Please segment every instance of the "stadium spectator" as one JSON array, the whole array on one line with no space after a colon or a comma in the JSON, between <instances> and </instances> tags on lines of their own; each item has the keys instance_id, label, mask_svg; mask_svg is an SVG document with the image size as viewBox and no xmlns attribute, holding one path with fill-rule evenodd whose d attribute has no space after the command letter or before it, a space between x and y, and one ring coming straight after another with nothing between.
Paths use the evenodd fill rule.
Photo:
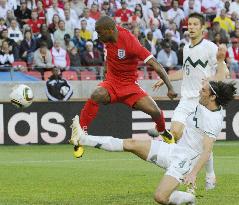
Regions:
<instances>
[{"instance_id":1,"label":"stadium spectator","mask_svg":"<svg viewBox=\"0 0 239 205\"><path fill-rule=\"evenodd\" d=\"M2 44L0 54L0 61L1 65L11 65L14 61L14 56L11 50L7 41L3 41Z\"/></svg>"},{"instance_id":2,"label":"stadium spectator","mask_svg":"<svg viewBox=\"0 0 239 205\"><path fill-rule=\"evenodd\" d=\"M53 45L53 35L49 33L48 29L46 24L42 24L40 28L40 33L37 39L36 38L37 42L37 46L39 49L41 42L45 42L47 45L48 49L51 49Z\"/></svg>"},{"instance_id":3,"label":"stadium spectator","mask_svg":"<svg viewBox=\"0 0 239 205\"><path fill-rule=\"evenodd\" d=\"M1 42L0 44L1 46L3 41L7 41L8 42L10 51L12 51L14 56L15 61L16 60L19 59L19 47L17 43L12 39L8 38L8 31L9 30L5 29L3 31L2 29L0 41Z\"/></svg>"},{"instance_id":4,"label":"stadium spectator","mask_svg":"<svg viewBox=\"0 0 239 205\"><path fill-rule=\"evenodd\" d=\"M73 94L73 90L71 85L69 84L67 80L63 79L61 75L61 70L56 67L55 66L52 70L52 76L50 76L46 83L46 95L49 101L66 101L70 99Z\"/></svg>"},{"instance_id":5,"label":"stadium spectator","mask_svg":"<svg viewBox=\"0 0 239 205\"><path fill-rule=\"evenodd\" d=\"M13 9L9 7L7 0L1 0L0 3L0 18L6 19L7 13L7 11Z\"/></svg>"},{"instance_id":6,"label":"stadium spectator","mask_svg":"<svg viewBox=\"0 0 239 205\"><path fill-rule=\"evenodd\" d=\"M81 23L80 36L80 37L86 41L88 40L92 40L92 35L91 31L87 30L87 21L84 19L82 19L80 23Z\"/></svg>"},{"instance_id":7,"label":"stadium spectator","mask_svg":"<svg viewBox=\"0 0 239 205\"><path fill-rule=\"evenodd\" d=\"M4 18L0 18L0 32L5 29L7 29L7 26L5 24L5 19Z\"/></svg>"},{"instance_id":8,"label":"stadium spectator","mask_svg":"<svg viewBox=\"0 0 239 205\"><path fill-rule=\"evenodd\" d=\"M232 45L233 46L228 47L227 53L226 56L226 61L228 66L230 70L230 72L234 72L237 78L239 78L239 38L233 38L231 39Z\"/></svg>"},{"instance_id":9,"label":"stadium spectator","mask_svg":"<svg viewBox=\"0 0 239 205\"><path fill-rule=\"evenodd\" d=\"M8 10L7 12L7 16L5 20L5 25L6 23L7 27L10 27L11 22L13 19L17 19L16 18L14 14L14 11L12 10Z\"/></svg>"},{"instance_id":10,"label":"stadium spectator","mask_svg":"<svg viewBox=\"0 0 239 205\"><path fill-rule=\"evenodd\" d=\"M163 49L159 51L158 55L157 56L157 61L162 64L162 65L168 73L169 69L170 70L176 69L177 63L178 65L178 60L176 52L171 49L171 47L170 43L166 42L168 43L165 43Z\"/></svg>"},{"instance_id":11,"label":"stadium spectator","mask_svg":"<svg viewBox=\"0 0 239 205\"><path fill-rule=\"evenodd\" d=\"M58 14L54 14L52 18L52 23L49 24L48 27L49 32L53 34L59 27L60 18Z\"/></svg>"},{"instance_id":12,"label":"stadium spectator","mask_svg":"<svg viewBox=\"0 0 239 205\"><path fill-rule=\"evenodd\" d=\"M230 18L233 23L233 24L236 28L236 24L238 24L239 23L238 19L239 21L239 14L235 12L233 12L232 11L231 16Z\"/></svg>"},{"instance_id":13,"label":"stadium spectator","mask_svg":"<svg viewBox=\"0 0 239 205\"><path fill-rule=\"evenodd\" d=\"M173 49L176 53L178 49L178 43L176 42L172 39L173 35L171 31L169 31L169 30L165 32L165 37L162 41L161 43L163 48L165 43L169 43L171 45L172 51Z\"/></svg>"},{"instance_id":14,"label":"stadium spectator","mask_svg":"<svg viewBox=\"0 0 239 205\"><path fill-rule=\"evenodd\" d=\"M62 48L69 52L74 46L74 44L71 40L71 36L69 34L65 34L64 37L64 44Z\"/></svg>"},{"instance_id":15,"label":"stadium spectator","mask_svg":"<svg viewBox=\"0 0 239 205\"><path fill-rule=\"evenodd\" d=\"M65 29L65 22L62 20L60 20L59 23L59 28L54 32L53 37L54 37L54 41L59 41L61 45L62 48L64 44L64 38L65 34L70 34L70 31Z\"/></svg>"},{"instance_id":16,"label":"stadium spectator","mask_svg":"<svg viewBox=\"0 0 239 205\"><path fill-rule=\"evenodd\" d=\"M239 28L236 28L234 32L231 33L230 37L233 38L234 37L235 38L239 38Z\"/></svg>"},{"instance_id":17,"label":"stadium spectator","mask_svg":"<svg viewBox=\"0 0 239 205\"><path fill-rule=\"evenodd\" d=\"M88 2L86 4L88 8L92 8L90 7L94 4L101 5L103 2L103 0L89 0L85 1Z\"/></svg>"},{"instance_id":18,"label":"stadium spectator","mask_svg":"<svg viewBox=\"0 0 239 205\"><path fill-rule=\"evenodd\" d=\"M135 11L135 8L137 1L133 0L126 0L127 6L127 8L133 12Z\"/></svg>"},{"instance_id":19,"label":"stadium spectator","mask_svg":"<svg viewBox=\"0 0 239 205\"><path fill-rule=\"evenodd\" d=\"M129 24L131 24L133 28L136 27L140 27L141 30L145 30L146 28L146 21L144 20L142 11L138 10L135 10L132 16L129 17Z\"/></svg>"},{"instance_id":20,"label":"stadium spectator","mask_svg":"<svg viewBox=\"0 0 239 205\"><path fill-rule=\"evenodd\" d=\"M237 12L235 13L239 14L239 0L234 0L236 1L231 2L230 7L230 13Z\"/></svg>"},{"instance_id":21,"label":"stadium spectator","mask_svg":"<svg viewBox=\"0 0 239 205\"><path fill-rule=\"evenodd\" d=\"M53 65L61 69L62 70L69 70L70 64L70 59L68 54L66 50L61 47L61 42L59 40L55 40L54 43L54 45L51 50L52 60Z\"/></svg>"},{"instance_id":22,"label":"stadium spectator","mask_svg":"<svg viewBox=\"0 0 239 205\"><path fill-rule=\"evenodd\" d=\"M46 19L45 12L42 1L40 1L38 0L36 6L37 7L33 10L37 12L39 20L40 19L41 20L45 23L46 23Z\"/></svg>"},{"instance_id":23,"label":"stadium spectator","mask_svg":"<svg viewBox=\"0 0 239 205\"><path fill-rule=\"evenodd\" d=\"M211 21L216 17L217 11L221 9L222 7L223 9L223 5L221 1L219 0L209 0L211 1L206 0L202 0L201 6L202 4L201 11L205 14L206 14L207 17L205 18Z\"/></svg>"},{"instance_id":24,"label":"stadium spectator","mask_svg":"<svg viewBox=\"0 0 239 205\"><path fill-rule=\"evenodd\" d=\"M98 49L97 49L93 47L93 43L91 41L87 41L86 44L86 50L82 53L82 57L81 62L83 66L101 66L103 65L103 60L101 54ZM91 68L91 70L95 70L95 68L93 68L95 67Z\"/></svg>"},{"instance_id":25,"label":"stadium spectator","mask_svg":"<svg viewBox=\"0 0 239 205\"><path fill-rule=\"evenodd\" d=\"M114 13L110 6L109 0L104 0L102 5L101 12L104 12L106 14L104 15L111 16L111 18L114 14Z\"/></svg>"},{"instance_id":26,"label":"stadium spectator","mask_svg":"<svg viewBox=\"0 0 239 205\"><path fill-rule=\"evenodd\" d=\"M74 30L77 26L77 20L74 19L78 19L78 17L76 18L72 18L70 14L70 10L66 8L64 8L65 20L65 29L69 32L70 36L72 36L73 38Z\"/></svg>"},{"instance_id":27,"label":"stadium spectator","mask_svg":"<svg viewBox=\"0 0 239 205\"><path fill-rule=\"evenodd\" d=\"M229 41L229 37L225 30L221 28L220 29L220 25L219 22L213 22L212 25L213 26L209 29L208 34L208 39L211 41L215 41L215 35L216 33L220 33L221 38L221 42L224 43L228 43Z\"/></svg>"},{"instance_id":28,"label":"stadium spectator","mask_svg":"<svg viewBox=\"0 0 239 205\"><path fill-rule=\"evenodd\" d=\"M47 10L46 17L48 26L49 25L52 23L53 17L56 13L58 15L61 20L65 20L64 12L63 9L58 7L58 0L52 0L52 3L51 8L50 6Z\"/></svg>"},{"instance_id":29,"label":"stadium spectator","mask_svg":"<svg viewBox=\"0 0 239 205\"><path fill-rule=\"evenodd\" d=\"M69 54L70 60L70 69L72 69L78 71L80 70L80 66L82 65L81 62L81 57L79 52L77 48L74 47L70 50Z\"/></svg>"},{"instance_id":30,"label":"stadium spectator","mask_svg":"<svg viewBox=\"0 0 239 205\"><path fill-rule=\"evenodd\" d=\"M186 16L187 18L189 14L195 12L196 12L200 13L201 11L201 4L200 0L185 0L183 4L183 9L185 18Z\"/></svg>"},{"instance_id":31,"label":"stadium spectator","mask_svg":"<svg viewBox=\"0 0 239 205\"><path fill-rule=\"evenodd\" d=\"M177 26L178 29L180 26L181 21L185 18L184 13L182 10L182 9L179 8L178 0L173 0L172 3L172 8L167 11L167 15L169 23L175 22Z\"/></svg>"},{"instance_id":32,"label":"stadium spectator","mask_svg":"<svg viewBox=\"0 0 239 205\"><path fill-rule=\"evenodd\" d=\"M164 32L165 30L165 25L167 24L167 20L166 19L162 14L160 8L157 6L153 6L152 9L153 14L152 18L157 19L158 23L158 29L159 27L161 31ZM151 19L150 20L151 22Z\"/></svg>"},{"instance_id":33,"label":"stadium spectator","mask_svg":"<svg viewBox=\"0 0 239 205\"><path fill-rule=\"evenodd\" d=\"M129 17L132 16L132 11L127 8L127 4L126 0L121 0L121 8L116 11L115 13L115 17L116 23L121 24L128 23L129 21Z\"/></svg>"},{"instance_id":34,"label":"stadium spectator","mask_svg":"<svg viewBox=\"0 0 239 205\"><path fill-rule=\"evenodd\" d=\"M35 39L35 38L32 37L32 35L31 31L26 31L24 34L24 39L21 43L20 46L19 55L20 53L20 58L26 62L27 62L27 65L32 65L33 63L34 53L37 48L37 43Z\"/></svg>"},{"instance_id":35,"label":"stadium spectator","mask_svg":"<svg viewBox=\"0 0 239 205\"><path fill-rule=\"evenodd\" d=\"M37 37L40 32L40 28L41 26L44 22L43 20L39 19L37 11L32 11L31 15L31 19L27 20L27 22L26 22L30 27L32 30L33 35L36 37Z\"/></svg>"},{"instance_id":36,"label":"stadium spectator","mask_svg":"<svg viewBox=\"0 0 239 205\"><path fill-rule=\"evenodd\" d=\"M169 28L164 32L171 32L172 36L172 40L178 43L177 44L181 43L180 42L180 34L177 29L177 26L175 22L171 22L173 23L169 23Z\"/></svg>"},{"instance_id":37,"label":"stadium spectator","mask_svg":"<svg viewBox=\"0 0 239 205\"><path fill-rule=\"evenodd\" d=\"M48 46L46 42L41 42L40 47L34 53L34 57L33 61L34 69L38 70L43 74L45 70L48 70L52 68L53 66L52 61L52 57L50 51L47 47Z\"/></svg>"},{"instance_id":38,"label":"stadium spectator","mask_svg":"<svg viewBox=\"0 0 239 205\"><path fill-rule=\"evenodd\" d=\"M146 37L142 43L143 46L150 52L155 56L156 56L157 52L156 51L156 47L155 47L157 39L156 40L153 36L153 33L151 31L147 31L149 32L146 34Z\"/></svg>"},{"instance_id":39,"label":"stadium spectator","mask_svg":"<svg viewBox=\"0 0 239 205\"><path fill-rule=\"evenodd\" d=\"M219 22L220 27L226 31L228 33L230 33L235 30L235 26L232 21L231 19L226 16L226 9L223 8L222 10L221 8L220 15L214 18L213 21L214 22Z\"/></svg>"},{"instance_id":40,"label":"stadium spectator","mask_svg":"<svg viewBox=\"0 0 239 205\"><path fill-rule=\"evenodd\" d=\"M79 21L80 23L83 19L87 21L87 30L88 30L93 33L93 32L95 29L95 23L96 21L92 18L89 16L89 8L85 8L83 11L83 15L82 18L79 19ZM81 26L82 25L79 25L79 29Z\"/></svg>"},{"instance_id":41,"label":"stadium spectator","mask_svg":"<svg viewBox=\"0 0 239 205\"><path fill-rule=\"evenodd\" d=\"M77 14L78 18L79 17L82 15L83 11L86 6L84 2L84 0L74 0L70 1L70 3L71 9L75 10Z\"/></svg>"},{"instance_id":42,"label":"stadium spectator","mask_svg":"<svg viewBox=\"0 0 239 205\"><path fill-rule=\"evenodd\" d=\"M85 49L85 45L86 41L85 40L81 38L80 33L80 29L76 28L75 27L74 36L72 40L74 44L74 45L78 50L79 48L80 53L84 51Z\"/></svg>"},{"instance_id":43,"label":"stadium spectator","mask_svg":"<svg viewBox=\"0 0 239 205\"><path fill-rule=\"evenodd\" d=\"M158 28L159 24L158 26L158 21L156 19L152 19L152 21L150 23L149 28L144 31L145 35L148 31L151 31L153 34L154 38L161 41L163 38L161 30L159 29Z\"/></svg>"},{"instance_id":44,"label":"stadium spectator","mask_svg":"<svg viewBox=\"0 0 239 205\"><path fill-rule=\"evenodd\" d=\"M64 6L64 10L69 10L70 19L72 19L73 20L74 19L77 23L79 16L78 18L77 12L73 9L71 7L69 2L65 2Z\"/></svg>"},{"instance_id":45,"label":"stadium spectator","mask_svg":"<svg viewBox=\"0 0 239 205\"><path fill-rule=\"evenodd\" d=\"M14 14L18 21L20 29L21 28L22 28L25 23L26 25L27 20L31 18L31 10L27 8L27 1L25 0L20 0L20 5L19 7L18 5L16 10L14 10Z\"/></svg>"},{"instance_id":46,"label":"stadium spectator","mask_svg":"<svg viewBox=\"0 0 239 205\"><path fill-rule=\"evenodd\" d=\"M12 21L11 19L11 23L9 28L8 29L8 36L9 38L14 40L19 46L21 44L19 43L23 40L23 36L22 33L17 24L17 22L14 18Z\"/></svg>"},{"instance_id":47,"label":"stadium spectator","mask_svg":"<svg viewBox=\"0 0 239 205\"><path fill-rule=\"evenodd\" d=\"M44 10L47 11L45 10L49 8L50 6L51 8L52 2L52 0L41 0L41 1L43 5ZM38 2L39 0L36 1Z\"/></svg>"},{"instance_id":48,"label":"stadium spectator","mask_svg":"<svg viewBox=\"0 0 239 205\"><path fill-rule=\"evenodd\" d=\"M94 3L91 5L90 13L89 16L94 19L97 20L100 18L101 14L99 10L99 5Z\"/></svg>"},{"instance_id":49,"label":"stadium spectator","mask_svg":"<svg viewBox=\"0 0 239 205\"><path fill-rule=\"evenodd\" d=\"M183 34L183 37L180 41L180 45L181 43L188 44L190 43L190 36L189 31L185 31Z\"/></svg>"},{"instance_id":50,"label":"stadium spectator","mask_svg":"<svg viewBox=\"0 0 239 205\"><path fill-rule=\"evenodd\" d=\"M163 12L166 12L171 8L172 0L160 0L158 1L160 6L160 7Z\"/></svg>"},{"instance_id":51,"label":"stadium spectator","mask_svg":"<svg viewBox=\"0 0 239 205\"><path fill-rule=\"evenodd\" d=\"M144 18L148 25L150 20L151 18L152 20L153 14L153 13L151 9L152 8L152 4L151 1L147 0L141 0L140 6L142 7L142 11Z\"/></svg>"}]
</instances>

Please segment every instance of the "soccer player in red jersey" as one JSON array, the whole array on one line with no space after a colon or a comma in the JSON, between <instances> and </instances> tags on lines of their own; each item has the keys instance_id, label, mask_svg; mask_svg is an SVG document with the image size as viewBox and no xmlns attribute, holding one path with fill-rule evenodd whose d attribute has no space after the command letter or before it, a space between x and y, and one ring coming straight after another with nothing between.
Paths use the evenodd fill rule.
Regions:
<instances>
[{"instance_id":1,"label":"soccer player in red jersey","mask_svg":"<svg viewBox=\"0 0 239 205\"><path fill-rule=\"evenodd\" d=\"M127 30L116 25L114 21L109 16L102 16L96 23L95 29L98 34L98 37L101 42L105 43L107 52L106 67L106 77L93 92L90 99L86 103L80 114L80 125L86 130L92 121L96 117L99 107L99 103L108 104L118 102L123 103L135 109L140 110L150 115L156 124L156 128L161 135L169 139L173 139L170 133L165 129L165 120L162 112L154 101L137 83L137 65L139 60L143 61L154 69L165 83L168 89L167 95L171 99L175 98L177 95L174 91L172 86L164 69L156 60L150 52L140 44L137 38ZM75 147L75 156L78 157L82 156L83 152L83 147ZM74 135L74 125L72 128L72 135Z\"/></svg>"}]
</instances>

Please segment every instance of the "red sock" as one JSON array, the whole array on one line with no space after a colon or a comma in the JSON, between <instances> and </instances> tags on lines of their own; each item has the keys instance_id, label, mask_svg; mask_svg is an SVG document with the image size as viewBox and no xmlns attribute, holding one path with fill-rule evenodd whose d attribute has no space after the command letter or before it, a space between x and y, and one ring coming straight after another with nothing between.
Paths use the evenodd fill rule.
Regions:
<instances>
[{"instance_id":1,"label":"red sock","mask_svg":"<svg viewBox=\"0 0 239 205\"><path fill-rule=\"evenodd\" d=\"M165 128L165 120L164 115L162 110L161 109L161 113L159 118L155 119L153 119L156 124L156 129L159 130L157 131L161 133L164 132Z\"/></svg>"},{"instance_id":2,"label":"red sock","mask_svg":"<svg viewBox=\"0 0 239 205\"><path fill-rule=\"evenodd\" d=\"M89 99L84 106L85 107L81 110L80 117L80 123L81 127L85 130L87 130L92 121L94 120L98 112L99 108L99 107L98 103L97 103L91 99Z\"/></svg>"}]
</instances>

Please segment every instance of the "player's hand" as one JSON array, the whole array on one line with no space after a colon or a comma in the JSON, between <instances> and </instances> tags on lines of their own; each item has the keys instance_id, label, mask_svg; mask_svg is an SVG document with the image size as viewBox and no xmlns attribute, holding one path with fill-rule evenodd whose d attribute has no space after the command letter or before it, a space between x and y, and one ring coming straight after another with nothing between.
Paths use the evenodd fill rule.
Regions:
<instances>
[{"instance_id":1,"label":"player's hand","mask_svg":"<svg viewBox=\"0 0 239 205\"><path fill-rule=\"evenodd\" d=\"M195 187L196 185L196 178L197 176L193 173L191 172L187 174L184 176L184 181L183 181L185 185Z\"/></svg>"},{"instance_id":2,"label":"player's hand","mask_svg":"<svg viewBox=\"0 0 239 205\"><path fill-rule=\"evenodd\" d=\"M218 48L217 56L217 60L220 62L224 61L224 60L226 57L227 48L225 44L220 44Z\"/></svg>"},{"instance_id":3,"label":"player's hand","mask_svg":"<svg viewBox=\"0 0 239 205\"><path fill-rule=\"evenodd\" d=\"M164 83L164 81L162 80L160 80L157 82L152 86L153 90L153 91L157 91Z\"/></svg>"},{"instance_id":4,"label":"player's hand","mask_svg":"<svg viewBox=\"0 0 239 205\"><path fill-rule=\"evenodd\" d=\"M177 93L172 89L169 89L167 95L167 96L172 100L177 97Z\"/></svg>"}]
</instances>

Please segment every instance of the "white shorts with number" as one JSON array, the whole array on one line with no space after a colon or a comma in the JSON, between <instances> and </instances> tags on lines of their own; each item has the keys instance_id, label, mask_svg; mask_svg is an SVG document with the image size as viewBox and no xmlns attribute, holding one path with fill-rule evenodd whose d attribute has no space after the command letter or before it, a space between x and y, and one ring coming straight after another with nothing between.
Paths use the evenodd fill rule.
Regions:
<instances>
[{"instance_id":1,"label":"white shorts with number","mask_svg":"<svg viewBox=\"0 0 239 205\"><path fill-rule=\"evenodd\" d=\"M183 178L185 174L189 173L195 164L197 159L198 159L198 156L193 156L189 153L187 153L187 150L183 147L180 146L176 144L168 144L162 141L152 140L151 142L151 146L149 154L147 158L147 161L151 162L166 170L165 176L166 175L168 175L173 177L181 183Z\"/></svg>"},{"instance_id":2,"label":"white shorts with number","mask_svg":"<svg viewBox=\"0 0 239 205\"><path fill-rule=\"evenodd\" d=\"M179 103L175 110L174 111L173 116L171 120L171 121L175 121L183 123L184 125L186 124L186 120L187 118L190 114L191 113L195 111L197 104L198 106L199 98L182 98L179 102Z\"/></svg>"}]
</instances>

